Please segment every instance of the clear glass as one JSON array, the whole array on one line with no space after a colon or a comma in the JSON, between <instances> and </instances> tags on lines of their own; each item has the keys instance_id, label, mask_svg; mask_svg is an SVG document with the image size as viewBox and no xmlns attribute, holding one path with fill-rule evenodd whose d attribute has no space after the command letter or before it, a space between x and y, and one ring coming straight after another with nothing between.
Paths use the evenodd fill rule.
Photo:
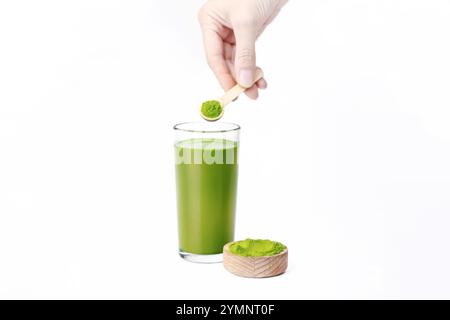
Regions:
<instances>
[{"instance_id":1,"label":"clear glass","mask_svg":"<svg viewBox=\"0 0 450 320\"><path fill-rule=\"evenodd\" d=\"M234 239L234 232L238 171L239 126L235 124L219 122L193 122L174 125L175 135L175 160L178 220L179 252L180 256L188 261L206 263L214 263L222 261L223 246Z\"/></svg>"}]
</instances>

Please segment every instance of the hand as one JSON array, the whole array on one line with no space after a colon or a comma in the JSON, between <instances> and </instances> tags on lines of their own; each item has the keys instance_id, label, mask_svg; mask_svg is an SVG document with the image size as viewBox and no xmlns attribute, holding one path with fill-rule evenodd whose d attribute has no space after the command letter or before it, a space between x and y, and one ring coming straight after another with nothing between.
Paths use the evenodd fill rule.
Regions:
<instances>
[{"instance_id":1,"label":"hand","mask_svg":"<svg viewBox=\"0 0 450 320\"><path fill-rule=\"evenodd\" d=\"M208 0L199 11L199 21L201 26L207 61L223 89L228 90L237 83L247 88L245 92L249 98L254 99L258 98L258 89L264 89L268 86L264 77L254 84L253 82L256 66L255 42L265 28L276 16L287 0Z\"/></svg>"}]
</instances>

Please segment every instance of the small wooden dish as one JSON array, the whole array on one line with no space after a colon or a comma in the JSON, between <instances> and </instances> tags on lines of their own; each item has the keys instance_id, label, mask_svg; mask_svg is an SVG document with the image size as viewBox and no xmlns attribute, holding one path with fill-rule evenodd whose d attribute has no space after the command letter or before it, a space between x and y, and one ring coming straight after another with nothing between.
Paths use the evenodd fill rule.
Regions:
<instances>
[{"instance_id":1,"label":"small wooden dish","mask_svg":"<svg viewBox=\"0 0 450 320\"><path fill-rule=\"evenodd\" d=\"M286 271L288 264L288 250L287 248L280 253L272 256L250 257L241 256L230 252L229 247L233 242L224 245L223 256L223 265L228 271L238 276L244 277L259 278L271 277L279 275Z\"/></svg>"}]
</instances>

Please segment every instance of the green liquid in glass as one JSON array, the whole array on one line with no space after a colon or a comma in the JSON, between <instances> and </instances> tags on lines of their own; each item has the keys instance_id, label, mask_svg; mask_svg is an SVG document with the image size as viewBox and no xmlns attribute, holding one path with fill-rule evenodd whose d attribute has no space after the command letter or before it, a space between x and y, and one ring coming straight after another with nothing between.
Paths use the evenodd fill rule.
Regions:
<instances>
[{"instance_id":1,"label":"green liquid in glass","mask_svg":"<svg viewBox=\"0 0 450 320\"><path fill-rule=\"evenodd\" d=\"M220 254L223 250L223 246L234 239L234 230L238 167L237 154L238 146L236 142L219 139L188 139L175 144L177 191L179 241L179 249L183 252L198 254Z\"/></svg>"}]
</instances>

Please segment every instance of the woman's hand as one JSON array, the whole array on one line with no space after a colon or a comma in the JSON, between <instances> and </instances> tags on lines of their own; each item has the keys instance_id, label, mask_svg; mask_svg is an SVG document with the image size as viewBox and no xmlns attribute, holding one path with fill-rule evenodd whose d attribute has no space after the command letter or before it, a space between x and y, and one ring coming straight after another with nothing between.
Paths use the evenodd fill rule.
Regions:
<instances>
[{"instance_id":1,"label":"woman's hand","mask_svg":"<svg viewBox=\"0 0 450 320\"><path fill-rule=\"evenodd\" d=\"M214 73L223 89L228 90L237 83L248 88L245 92L250 99L256 99L258 95L258 89L266 89L267 81L263 78L253 84L256 67L255 42L264 29L276 16L287 0L208 0L199 11L199 20L203 34L203 40L208 64Z\"/></svg>"}]
</instances>

